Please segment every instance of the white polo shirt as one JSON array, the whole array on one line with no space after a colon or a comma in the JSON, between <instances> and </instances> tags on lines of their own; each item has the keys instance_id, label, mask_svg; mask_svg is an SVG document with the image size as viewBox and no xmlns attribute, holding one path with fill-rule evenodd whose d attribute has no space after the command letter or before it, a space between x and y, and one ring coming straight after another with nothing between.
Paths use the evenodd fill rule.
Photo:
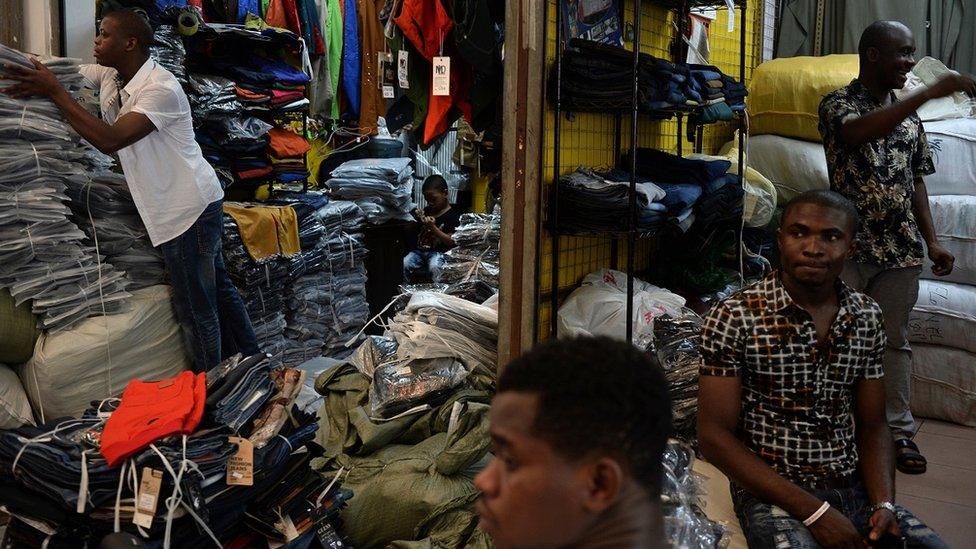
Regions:
<instances>
[{"instance_id":1,"label":"white polo shirt","mask_svg":"<svg viewBox=\"0 0 976 549\"><path fill-rule=\"evenodd\" d=\"M157 129L135 143L118 151L119 159L135 204L146 227L152 244L158 246L179 236L189 229L209 204L224 197L216 172L204 158L200 147L195 140L189 102L177 79L154 60L149 59L123 88L119 88L117 70L97 65L82 65L80 71L100 92L100 101L103 119L113 125L121 115L131 112L145 114Z\"/></svg>"}]
</instances>

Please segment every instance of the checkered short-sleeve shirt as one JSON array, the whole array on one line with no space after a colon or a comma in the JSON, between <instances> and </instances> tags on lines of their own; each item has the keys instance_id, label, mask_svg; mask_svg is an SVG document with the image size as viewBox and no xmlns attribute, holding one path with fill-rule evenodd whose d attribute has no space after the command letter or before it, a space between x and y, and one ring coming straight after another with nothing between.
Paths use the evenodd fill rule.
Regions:
<instances>
[{"instance_id":1,"label":"checkered short-sleeve shirt","mask_svg":"<svg viewBox=\"0 0 976 549\"><path fill-rule=\"evenodd\" d=\"M853 404L855 383L861 379L876 379L883 377L882 362L886 342L881 310L872 299L839 283L840 308L825 345L818 346L813 318L794 303L780 281L776 272L715 306L706 317L701 334L702 364L699 372L704 376L740 376L742 381L742 403L738 429L745 445L783 476L801 486L813 487L825 480L846 478L855 472L858 459L854 433Z\"/></svg>"}]
</instances>

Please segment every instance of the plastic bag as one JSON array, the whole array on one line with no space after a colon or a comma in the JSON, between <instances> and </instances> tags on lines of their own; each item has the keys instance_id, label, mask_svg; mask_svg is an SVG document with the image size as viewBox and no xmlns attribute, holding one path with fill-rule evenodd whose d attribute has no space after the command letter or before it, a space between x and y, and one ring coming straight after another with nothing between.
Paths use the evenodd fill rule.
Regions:
<instances>
[{"instance_id":1,"label":"plastic bag","mask_svg":"<svg viewBox=\"0 0 976 549\"><path fill-rule=\"evenodd\" d=\"M459 360L449 357L428 359L415 359L388 363L376 367L370 391L370 408L372 417L390 418L410 411L415 408L438 404L441 399L446 400L456 387L460 385L468 375L468 371Z\"/></svg>"}]
</instances>

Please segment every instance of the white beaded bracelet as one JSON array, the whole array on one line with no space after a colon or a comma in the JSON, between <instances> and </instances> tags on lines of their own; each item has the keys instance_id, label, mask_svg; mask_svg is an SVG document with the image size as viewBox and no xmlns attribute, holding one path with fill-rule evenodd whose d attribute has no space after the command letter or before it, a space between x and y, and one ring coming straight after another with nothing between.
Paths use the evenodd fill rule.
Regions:
<instances>
[{"instance_id":1,"label":"white beaded bracelet","mask_svg":"<svg viewBox=\"0 0 976 549\"><path fill-rule=\"evenodd\" d=\"M809 517L803 521L804 526L809 527L825 514L830 507L829 503L825 501L820 507L817 511L816 511Z\"/></svg>"}]
</instances>

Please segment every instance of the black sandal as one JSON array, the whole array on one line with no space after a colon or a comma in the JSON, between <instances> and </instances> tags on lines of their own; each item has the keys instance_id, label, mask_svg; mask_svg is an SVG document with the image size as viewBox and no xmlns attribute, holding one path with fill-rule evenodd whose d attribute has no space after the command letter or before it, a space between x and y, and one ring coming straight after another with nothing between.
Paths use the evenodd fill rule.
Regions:
<instances>
[{"instance_id":1,"label":"black sandal","mask_svg":"<svg viewBox=\"0 0 976 549\"><path fill-rule=\"evenodd\" d=\"M896 466L899 471L905 474L917 475L925 473L927 469L927 460L919 451L918 447L911 439L905 438L895 440L896 458Z\"/></svg>"}]
</instances>

